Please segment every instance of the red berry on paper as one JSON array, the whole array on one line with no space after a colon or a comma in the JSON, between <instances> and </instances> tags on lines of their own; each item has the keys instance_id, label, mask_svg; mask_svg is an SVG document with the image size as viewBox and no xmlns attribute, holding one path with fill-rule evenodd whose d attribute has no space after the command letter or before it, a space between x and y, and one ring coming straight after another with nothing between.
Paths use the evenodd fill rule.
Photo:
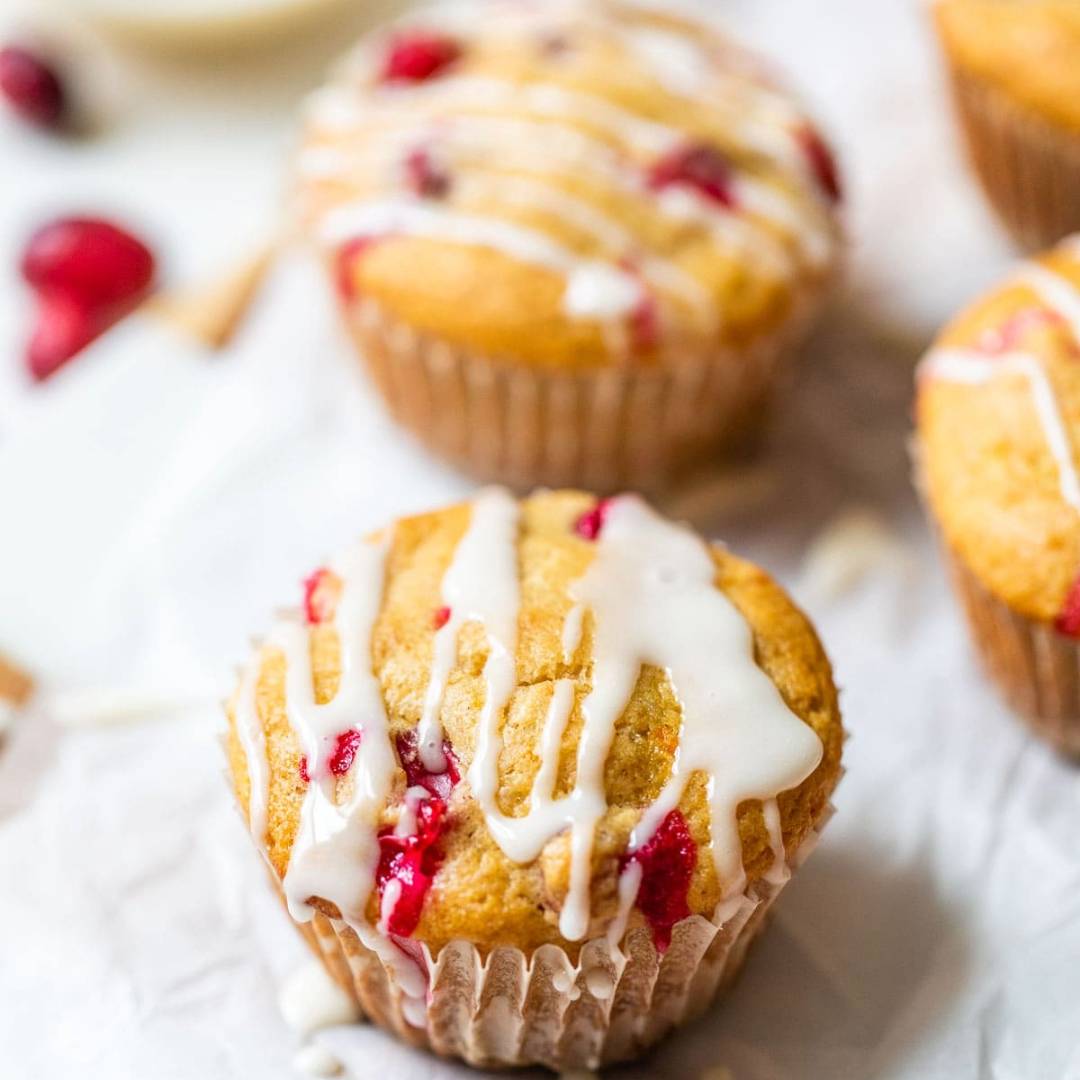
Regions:
<instances>
[{"instance_id":1,"label":"red berry on paper","mask_svg":"<svg viewBox=\"0 0 1080 1080\"><path fill-rule=\"evenodd\" d=\"M105 317L99 309L74 294L56 291L41 294L37 314L37 320L26 351L26 364L34 380L44 381L104 331L112 320Z\"/></svg>"},{"instance_id":2,"label":"red berry on paper","mask_svg":"<svg viewBox=\"0 0 1080 1080\"><path fill-rule=\"evenodd\" d=\"M461 56L461 47L452 37L418 30L398 35L391 40L386 56L382 74L383 82L422 82L442 72Z\"/></svg>"},{"instance_id":3,"label":"red berry on paper","mask_svg":"<svg viewBox=\"0 0 1080 1080\"><path fill-rule=\"evenodd\" d=\"M728 209L734 208L735 200L732 188L732 168L727 158L718 148L706 143L689 143L675 148L652 165L648 175L649 187L658 191L676 185L694 189L711 202Z\"/></svg>"},{"instance_id":4,"label":"red berry on paper","mask_svg":"<svg viewBox=\"0 0 1080 1080\"><path fill-rule=\"evenodd\" d=\"M109 221L90 218L73 217L58 219L43 226L32 234L23 253L20 272L30 285L39 290L56 290L76 294L86 302L102 306L135 302L146 293L152 282L155 268L153 255L146 245L130 233Z\"/></svg>"},{"instance_id":5,"label":"red berry on paper","mask_svg":"<svg viewBox=\"0 0 1080 1080\"><path fill-rule=\"evenodd\" d=\"M63 85L54 69L40 56L25 48L12 45L0 49L0 92L15 113L28 122L45 127L58 127L64 118L65 100Z\"/></svg>"}]
</instances>

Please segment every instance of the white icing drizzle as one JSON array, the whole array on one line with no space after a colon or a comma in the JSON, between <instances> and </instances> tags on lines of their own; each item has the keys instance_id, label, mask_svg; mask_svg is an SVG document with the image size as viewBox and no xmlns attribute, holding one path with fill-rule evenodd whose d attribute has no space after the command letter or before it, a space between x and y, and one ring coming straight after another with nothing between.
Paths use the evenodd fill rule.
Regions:
<instances>
[{"instance_id":1,"label":"white icing drizzle","mask_svg":"<svg viewBox=\"0 0 1080 1080\"><path fill-rule=\"evenodd\" d=\"M1076 342L1080 345L1080 291L1071 280L1037 263L1028 263L1020 270L1016 280L1034 290L1045 305L1061 316L1068 324Z\"/></svg>"},{"instance_id":2,"label":"white icing drizzle","mask_svg":"<svg viewBox=\"0 0 1080 1080\"><path fill-rule=\"evenodd\" d=\"M261 657L257 655L244 667L234 704L235 729L243 751L249 782L248 816L249 828L260 852L266 854L267 809L269 782L269 769L264 730L258 713L257 696L258 675L261 669Z\"/></svg>"},{"instance_id":3,"label":"white icing drizzle","mask_svg":"<svg viewBox=\"0 0 1080 1080\"><path fill-rule=\"evenodd\" d=\"M778 801L774 798L763 802L763 816L774 860L765 875L765 881L778 886L784 884L790 877L791 872L787 863L782 831L782 823Z\"/></svg>"},{"instance_id":4,"label":"white icing drizzle","mask_svg":"<svg viewBox=\"0 0 1080 1080\"><path fill-rule=\"evenodd\" d=\"M518 505L503 489L492 488L483 490L472 503L470 523L443 578L441 589L442 602L451 610L449 621L436 633L434 659L422 716L418 730L418 747L425 766L434 773L443 771L442 729L439 717L447 680L456 658L458 633L464 622L477 621L486 627L490 652L484 667L485 701L478 726L478 758L485 745L485 739L496 725L515 685L515 662L519 597L517 558Z\"/></svg>"},{"instance_id":5,"label":"white icing drizzle","mask_svg":"<svg viewBox=\"0 0 1080 1080\"><path fill-rule=\"evenodd\" d=\"M711 853L727 896L744 888L744 879L735 810L746 798L769 798L800 783L816 766L823 750L815 733L788 709L773 684L754 662L750 632L741 616L713 583L715 568L704 544L690 531L666 522L635 497L622 497L611 505L591 566L569 591L576 605L591 609L594 621L593 689L581 703L583 718L574 789L564 797L555 798L558 752L575 700L570 679L556 682L541 735L541 764L525 816L508 817L497 806L502 711L514 687L513 661L518 603L516 555L517 503L505 492L487 491L474 506L473 520L447 573L453 596L444 578L443 600L484 624L491 652L485 670L485 705L477 730L477 748L467 776L492 836L510 859L521 864L537 858L548 840L569 827L571 859L569 890L560 915L560 932L572 941L588 933L592 849L595 829L606 808L603 773L617 721L632 694L644 663L666 669L683 707L683 726L672 774L659 799L644 814L631 839L631 851L643 846L679 801L691 774L700 769L710 777ZM436 659L431 682L438 687L447 674ZM579 615L572 611L565 635L573 640ZM452 619L455 640L460 624Z\"/></svg>"},{"instance_id":6,"label":"white icing drizzle","mask_svg":"<svg viewBox=\"0 0 1080 1080\"><path fill-rule=\"evenodd\" d=\"M562 645L564 657L564 661L568 664L572 662L582 640L585 608L582 604L576 604L570 609L564 622L562 637Z\"/></svg>"},{"instance_id":7,"label":"white icing drizzle","mask_svg":"<svg viewBox=\"0 0 1080 1080\"><path fill-rule=\"evenodd\" d=\"M920 365L920 376L973 385L984 384L1004 374L1020 375L1028 381L1039 422L1057 467L1061 495L1067 503L1080 511L1080 484L1069 434L1059 408L1053 388L1043 364L1037 357L1022 353L994 354L972 350L939 348L931 351Z\"/></svg>"},{"instance_id":8,"label":"white icing drizzle","mask_svg":"<svg viewBox=\"0 0 1080 1080\"><path fill-rule=\"evenodd\" d=\"M356 236L403 235L424 237L496 250L519 260L565 275L568 280L563 301L569 312L581 317L603 318L612 315L612 297L617 296L624 306L617 314L628 315L640 295L640 286L632 275L606 262L580 256L539 231L493 218L457 212L433 203L403 197L338 205L327 214L322 227L322 239L334 245ZM594 309L587 306L587 299L596 302Z\"/></svg>"}]
</instances>

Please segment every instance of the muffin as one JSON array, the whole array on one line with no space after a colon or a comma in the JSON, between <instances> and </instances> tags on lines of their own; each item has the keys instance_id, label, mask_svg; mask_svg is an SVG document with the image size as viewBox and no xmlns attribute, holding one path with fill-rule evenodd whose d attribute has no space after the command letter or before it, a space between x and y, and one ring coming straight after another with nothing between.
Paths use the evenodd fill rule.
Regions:
<instances>
[{"instance_id":1,"label":"muffin","mask_svg":"<svg viewBox=\"0 0 1080 1080\"><path fill-rule=\"evenodd\" d=\"M1029 264L949 325L919 368L917 407L917 453L923 489L979 652L1012 706L1060 750L1080 755L1080 480L1077 471L1077 449L1080 444L1080 238L1073 238Z\"/></svg>"},{"instance_id":2,"label":"muffin","mask_svg":"<svg viewBox=\"0 0 1080 1080\"><path fill-rule=\"evenodd\" d=\"M636 495L598 501L579 492L538 493L521 502L495 487L466 504L399 521L310 576L303 613L282 617L247 667L229 708L228 757L238 802L293 918L325 966L371 1018L413 1044L487 1067L537 1063L564 1070L629 1059L699 1011L733 978L770 905L818 836L840 771L842 728L830 666L810 624L764 572L657 515Z\"/></svg>"},{"instance_id":3,"label":"muffin","mask_svg":"<svg viewBox=\"0 0 1080 1080\"><path fill-rule=\"evenodd\" d=\"M757 428L782 358L802 336L823 292L838 253L835 208L840 192L834 160L812 124L751 57L708 26L622 0L528 3L490 0L431 8L363 42L309 106L295 196L301 227L324 255L351 337L395 417L433 450L481 477L527 489L533 485L656 488L677 470L723 447L744 446Z\"/></svg>"},{"instance_id":4,"label":"muffin","mask_svg":"<svg viewBox=\"0 0 1080 1080\"><path fill-rule=\"evenodd\" d=\"M998 214L1024 247L1033 250L1045 247L1080 228L1080 6L1073 0L939 0L936 9L936 24L950 72L956 107L975 171Z\"/></svg>"}]
</instances>

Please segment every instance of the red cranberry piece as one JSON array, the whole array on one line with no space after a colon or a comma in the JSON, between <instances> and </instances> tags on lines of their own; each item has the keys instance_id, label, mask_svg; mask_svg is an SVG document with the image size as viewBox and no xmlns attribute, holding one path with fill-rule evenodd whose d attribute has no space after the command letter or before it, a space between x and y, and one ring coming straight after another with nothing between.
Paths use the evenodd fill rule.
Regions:
<instances>
[{"instance_id":1,"label":"red cranberry piece","mask_svg":"<svg viewBox=\"0 0 1080 1080\"><path fill-rule=\"evenodd\" d=\"M154 256L140 240L116 225L104 220L75 217L58 219L38 229L31 237L22 257L21 272L26 281L36 289L63 291L77 295L89 303L100 305L132 304L149 290L154 274Z\"/></svg>"},{"instance_id":2,"label":"red cranberry piece","mask_svg":"<svg viewBox=\"0 0 1080 1080\"><path fill-rule=\"evenodd\" d=\"M354 300L358 294L358 288L355 279L355 263L362 254L377 241L378 237L362 236L350 240L338 250L336 258L336 282L340 296L347 301Z\"/></svg>"},{"instance_id":3,"label":"red cranberry piece","mask_svg":"<svg viewBox=\"0 0 1080 1080\"><path fill-rule=\"evenodd\" d=\"M308 759L306 755L302 755L299 761L298 771L301 779L305 784L309 784L311 780L308 763Z\"/></svg>"},{"instance_id":4,"label":"red cranberry piece","mask_svg":"<svg viewBox=\"0 0 1080 1080\"><path fill-rule=\"evenodd\" d=\"M796 139L814 175L822 189L832 202L839 202L844 196L838 168L833 154L818 132L813 127L805 126L796 130Z\"/></svg>"},{"instance_id":5,"label":"red cranberry piece","mask_svg":"<svg viewBox=\"0 0 1080 1080\"><path fill-rule=\"evenodd\" d=\"M1006 321L1000 328L988 330L979 338L979 348L986 352L996 354L1008 352L1016 348L1026 336L1030 332L1041 327L1057 327L1065 325L1065 320L1059 313L1045 308L1029 307L1019 311Z\"/></svg>"},{"instance_id":6,"label":"red cranberry piece","mask_svg":"<svg viewBox=\"0 0 1080 1080\"><path fill-rule=\"evenodd\" d=\"M661 953L669 947L673 925L690 914L687 898L693 871L697 861L697 846L680 811L674 809L665 818L651 839L636 851L624 855L620 862L620 871L625 870L630 863L640 864L642 875L635 904L651 926L656 947Z\"/></svg>"},{"instance_id":7,"label":"red cranberry piece","mask_svg":"<svg viewBox=\"0 0 1080 1080\"><path fill-rule=\"evenodd\" d=\"M60 78L46 61L31 51L18 46L8 46L0 49L0 91L16 114L26 121L45 127L56 127L62 122L65 110L65 94Z\"/></svg>"},{"instance_id":8,"label":"red cranberry piece","mask_svg":"<svg viewBox=\"0 0 1080 1080\"><path fill-rule=\"evenodd\" d=\"M408 787L421 786L433 795L444 800L448 800L453 789L460 780L460 773L457 759L447 739L443 743L443 751L447 766L443 773L433 773L427 770L419 753L415 729L397 736L396 744L400 762L405 773Z\"/></svg>"},{"instance_id":9,"label":"red cranberry piece","mask_svg":"<svg viewBox=\"0 0 1080 1080\"><path fill-rule=\"evenodd\" d=\"M654 190L661 190L673 185L690 186L716 204L729 209L736 206L731 184L732 172L729 161L721 151L708 143L692 143L677 147L653 164L648 175L649 186Z\"/></svg>"},{"instance_id":10,"label":"red cranberry piece","mask_svg":"<svg viewBox=\"0 0 1080 1080\"><path fill-rule=\"evenodd\" d=\"M445 831L447 807L443 798L432 796L419 803L416 809L416 831L413 835L399 836L391 829L383 829L379 836L380 859L376 874L377 890L381 898L391 881L398 881L400 888L398 899L385 921L389 933L408 937L414 932L419 922L425 896L442 861L437 845Z\"/></svg>"},{"instance_id":11,"label":"red cranberry piece","mask_svg":"<svg viewBox=\"0 0 1080 1080\"><path fill-rule=\"evenodd\" d=\"M78 296L62 292L48 292L41 294L36 323L26 351L27 367L35 380L42 381L51 375L103 332L113 320L107 314Z\"/></svg>"},{"instance_id":12,"label":"red cranberry piece","mask_svg":"<svg viewBox=\"0 0 1080 1080\"><path fill-rule=\"evenodd\" d=\"M340 591L340 581L332 571L321 567L304 581L304 605L307 622L311 625L317 625L331 621L335 614Z\"/></svg>"},{"instance_id":13,"label":"red cranberry piece","mask_svg":"<svg viewBox=\"0 0 1080 1080\"><path fill-rule=\"evenodd\" d=\"M436 610L433 616L433 625L435 630L439 630L449 622L452 613L450 607L446 606L442 606Z\"/></svg>"},{"instance_id":14,"label":"red cranberry piece","mask_svg":"<svg viewBox=\"0 0 1080 1080\"><path fill-rule=\"evenodd\" d=\"M331 773L336 776L344 776L351 770L356 754L362 742L362 731L355 729L350 729L337 735L334 749L328 761L328 766Z\"/></svg>"},{"instance_id":15,"label":"red cranberry piece","mask_svg":"<svg viewBox=\"0 0 1080 1080\"><path fill-rule=\"evenodd\" d=\"M409 188L417 195L427 198L442 198L448 193L450 186L450 177L444 167L435 160L426 148L416 148L409 152L404 161L404 171Z\"/></svg>"},{"instance_id":16,"label":"red cranberry piece","mask_svg":"<svg viewBox=\"0 0 1080 1080\"><path fill-rule=\"evenodd\" d=\"M455 40L447 36L423 31L413 31L396 36L391 40L382 72L382 81L387 82L422 82L442 72L456 61L461 56L461 47Z\"/></svg>"},{"instance_id":17,"label":"red cranberry piece","mask_svg":"<svg viewBox=\"0 0 1080 1080\"><path fill-rule=\"evenodd\" d=\"M612 504L613 498L604 498L597 501L593 508L581 515L574 523L574 532L583 539L593 542L599 538Z\"/></svg>"},{"instance_id":18,"label":"red cranberry piece","mask_svg":"<svg viewBox=\"0 0 1080 1080\"><path fill-rule=\"evenodd\" d=\"M1069 637L1080 638L1080 576L1073 583L1066 597L1063 609L1056 619L1054 625L1058 632Z\"/></svg>"},{"instance_id":19,"label":"red cranberry piece","mask_svg":"<svg viewBox=\"0 0 1080 1080\"><path fill-rule=\"evenodd\" d=\"M655 294L650 290L643 287L641 295L630 316L631 333L634 349L644 353L657 347L660 337L659 308Z\"/></svg>"}]
</instances>

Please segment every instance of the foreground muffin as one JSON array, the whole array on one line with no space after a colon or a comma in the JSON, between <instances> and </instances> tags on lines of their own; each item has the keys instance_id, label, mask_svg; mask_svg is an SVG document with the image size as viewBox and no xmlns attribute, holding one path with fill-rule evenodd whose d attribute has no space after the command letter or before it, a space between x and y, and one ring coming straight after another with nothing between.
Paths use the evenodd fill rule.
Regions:
<instances>
[{"instance_id":1,"label":"foreground muffin","mask_svg":"<svg viewBox=\"0 0 1080 1080\"><path fill-rule=\"evenodd\" d=\"M954 96L974 167L995 209L1022 244L1031 249L1044 247L1080 228L1080 5L1073 0L938 0L936 22L951 73Z\"/></svg>"},{"instance_id":2,"label":"foreground muffin","mask_svg":"<svg viewBox=\"0 0 1080 1080\"><path fill-rule=\"evenodd\" d=\"M304 616L282 617L249 665L229 709L228 756L239 802L289 908L311 946L372 1019L413 1043L484 1066L540 1063L561 1070L630 1058L708 1005L718 988L733 978L771 903L824 824L840 769L842 728L829 664L808 621L763 572L658 516L635 495L600 501L579 493L540 493L519 503L502 489L487 489L472 502L395 523L308 579Z\"/></svg>"},{"instance_id":3,"label":"foreground muffin","mask_svg":"<svg viewBox=\"0 0 1080 1080\"><path fill-rule=\"evenodd\" d=\"M481 476L517 485L656 486L680 467L755 430L782 357L802 335L835 263L838 179L831 155L805 115L765 77L758 62L707 26L620 0L529 3L491 0L430 8L364 42L342 67L333 84L312 98L298 170L299 216L326 256L350 330L375 382L398 419L435 450Z\"/></svg>"},{"instance_id":4,"label":"foreground muffin","mask_svg":"<svg viewBox=\"0 0 1080 1080\"><path fill-rule=\"evenodd\" d=\"M939 528L953 577L982 657L1014 708L1027 717L1038 731L1063 751L1080 755L1080 487L1076 453L1080 442L1080 238L1075 238L1021 268L1015 276L959 317L942 335L919 369L917 449L926 499Z\"/></svg>"}]
</instances>

